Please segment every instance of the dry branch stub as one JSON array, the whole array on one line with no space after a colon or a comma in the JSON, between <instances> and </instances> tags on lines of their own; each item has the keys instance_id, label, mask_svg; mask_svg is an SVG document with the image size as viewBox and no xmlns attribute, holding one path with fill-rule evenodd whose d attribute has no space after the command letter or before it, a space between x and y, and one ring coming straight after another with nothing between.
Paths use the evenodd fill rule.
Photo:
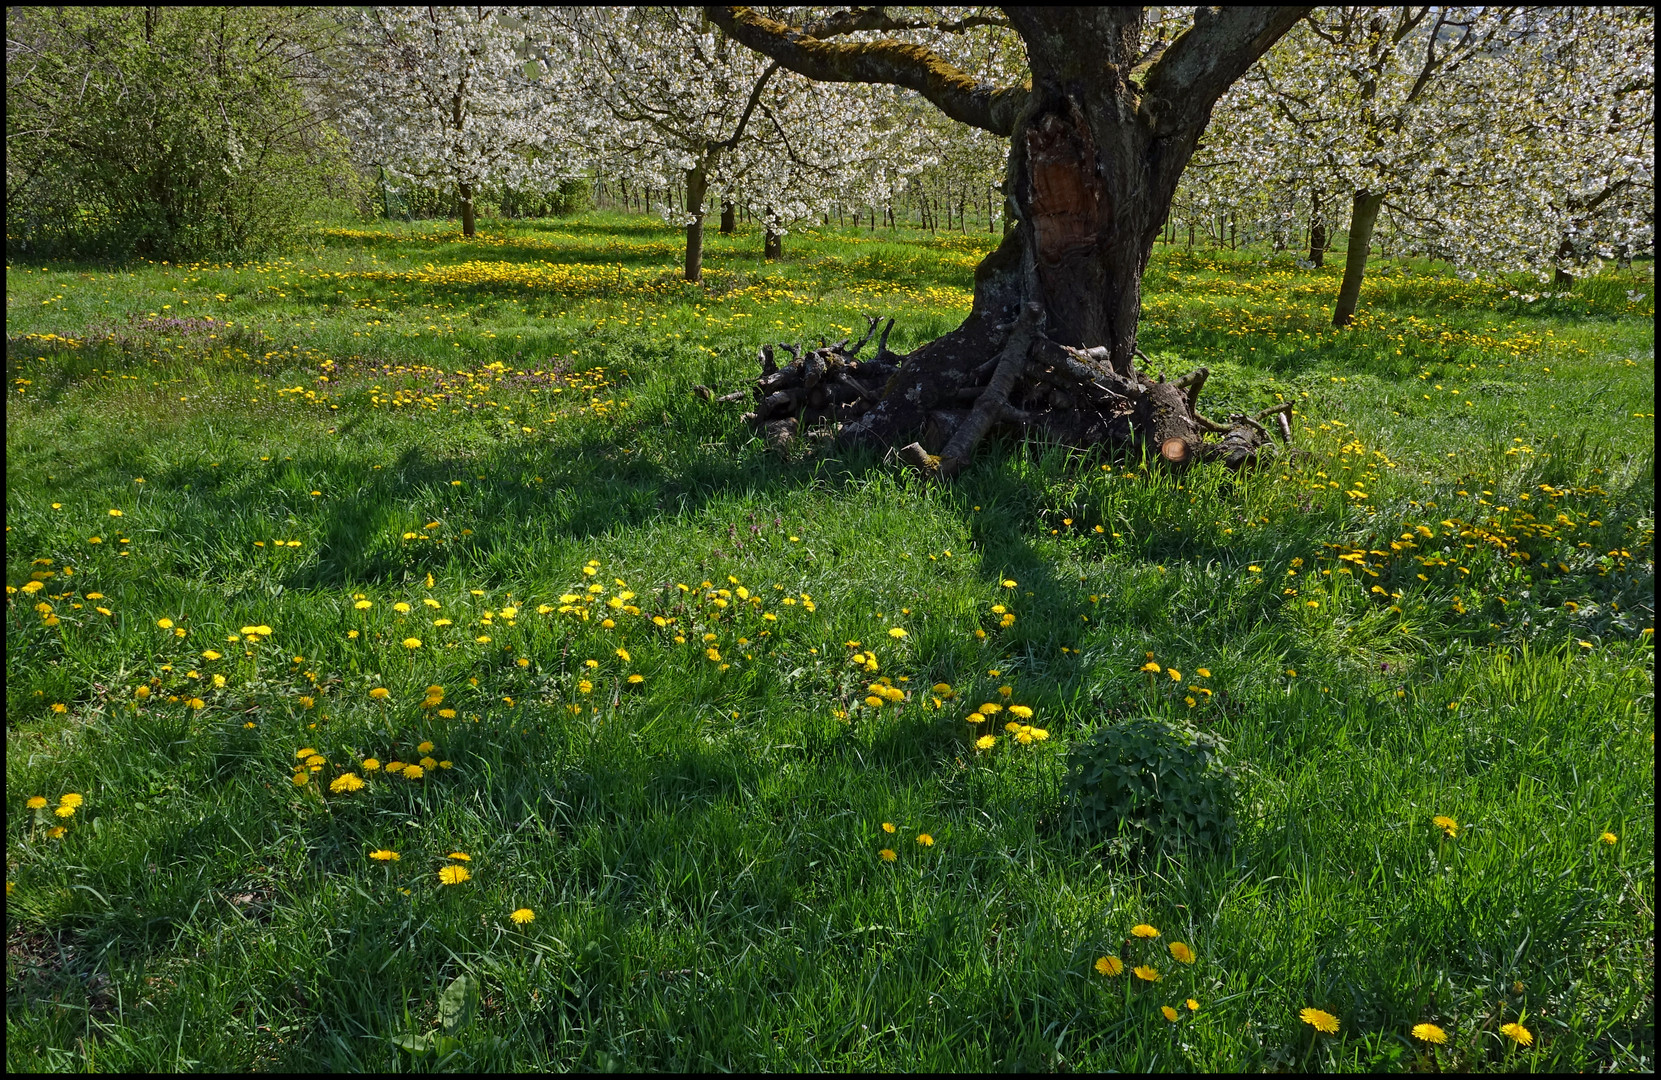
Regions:
<instances>
[{"instance_id":1,"label":"dry branch stub","mask_svg":"<svg viewBox=\"0 0 1661 1080\"><path fill-rule=\"evenodd\" d=\"M742 419L765 432L769 444L780 447L811 431L827 434L867 431L863 423L898 394L914 417L913 441L898 449L901 461L947 480L968 465L978 444L993 431L1029 433L1078 448L1103 446L1122 452L1140 453L1178 472L1198 462L1217 461L1232 469L1249 468L1277 450L1263 421L1274 415L1281 441L1290 447L1289 406L1281 405L1252 417L1236 413L1220 424L1199 413L1197 402L1211 372L1203 366L1174 380L1133 369L1115 370L1106 346L1077 347L1055 342L1043 334L1044 313L1040 304L1026 303L1016 318L998 329L989 356L984 351L924 380L906 364L917 356L904 357L889 351L886 344L895 320L870 315L864 336L808 349L789 343L762 346L757 355L762 372L749 391L715 397L705 388L694 388L704 400L729 401L752 398L756 404ZM882 327L875 355L862 361L857 357Z\"/></svg>"}]
</instances>

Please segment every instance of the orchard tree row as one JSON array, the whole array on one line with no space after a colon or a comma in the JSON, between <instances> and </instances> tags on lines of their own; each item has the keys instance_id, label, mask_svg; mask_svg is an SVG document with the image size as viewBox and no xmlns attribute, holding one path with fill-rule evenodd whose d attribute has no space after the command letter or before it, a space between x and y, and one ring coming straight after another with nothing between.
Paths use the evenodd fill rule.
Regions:
<instances>
[{"instance_id":1,"label":"orchard tree row","mask_svg":"<svg viewBox=\"0 0 1661 1080\"><path fill-rule=\"evenodd\" d=\"M654 211L686 230L685 276L698 280L705 219L762 221L770 254L798 222L993 230L1008 222L1008 139L930 107L924 96L894 83L817 81L736 40L698 8L370 7L329 9L8 9L7 214L13 221L101 220L144 235L230 248L293 222L310 193L342 188L329 169L349 160L386 212L437 192L472 234L481 197L512 213L558 206L581 182L600 202ZM1558 278L1653 248L1653 12L1646 7L1452 8L1312 8L1221 96L1165 216L1167 241L1269 242L1320 265L1341 231L1351 260L1336 318L1353 314L1365 257L1376 234L1392 253L1431 254L1475 271L1532 269ZM1027 44L1004 13L992 8L848 9L766 13L852 44L886 39L930 54L980 86L1010 86L1025 77ZM1155 8L1141 15L1150 49L1174 40L1194 24L1193 9ZM274 171L293 194L271 198Z\"/></svg>"}]
</instances>

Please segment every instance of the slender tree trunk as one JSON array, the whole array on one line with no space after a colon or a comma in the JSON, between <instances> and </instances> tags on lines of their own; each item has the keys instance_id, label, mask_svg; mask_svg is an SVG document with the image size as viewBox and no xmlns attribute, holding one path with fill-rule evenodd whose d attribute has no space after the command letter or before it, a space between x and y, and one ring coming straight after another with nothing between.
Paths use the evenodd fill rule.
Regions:
<instances>
[{"instance_id":1,"label":"slender tree trunk","mask_svg":"<svg viewBox=\"0 0 1661 1080\"><path fill-rule=\"evenodd\" d=\"M1385 196L1381 193L1359 192L1354 196L1349 230L1344 273L1332 323L1340 327L1348 325L1352 320L1357 306L1374 227Z\"/></svg>"},{"instance_id":2,"label":"slender tree trunk","mask_svg":"<svg viewBox=\"0 0 1661 1080\"><path fill-rule=\"evenodd\" d=\"M1559 265L1555 268L1553 283L1554 288L1561 290L1571 289L1575 280L1573 274ZM1568 258L1573 252L1573 246L1570 240L1565 238L1560 244L1555 256L1560 260Z\"/></svg>"},{"instance_id":3,"label":"slender tree trunk","mask_svg":"<svg viewBox=\"0 0 1661 1080\"><path fill-rule=\"evenodd\" d=\"M703 224L704 212L703 205L707 190L707 176L704 167L700 166L685 171L687 191L689 222L686 226L686 245L683 277L686 281L696 283L701 282L701 268L703 249Z\"/></svg>"},{"instance_id":4,"label":"slender tree trunk","mask_svg":"<svg viewBox=\"0 0 1661 1080\"><path fill-rule=\"evenodd\" d=\"M732 202L723 202L720 224L720 235L730 235L734 233L736 228L736 208Z\"/></svg>"},{"instance_id":5,"label":"slender tree trunk","mask_svg":"<svg viewBox=\"0 0 1661 1080\"><path fill-rule=\"evenodd\" d=\"M460 205L462 229L464 237L474 237L476 230L476 221L474 201L474 190L472 184L464 183L459 185L460 193Z\"/></svg>"},{"instance_id":6,"label":"slender tree trunk","mask_svg":"<svg viewBox=\"0 0 1661 1080\"><path fill-rule=\"evenodd\" d=\"M1311 208L1309 234L1309 253L1308 260L1317 268L1324 266L1324 256L1329 243L1328 231L1323 217L1319 192L1314 192L1311 198Z\"/></svg>"},{"instance_id":7,"label":"slender tree trunk","mask_svg":"<svg viewBox=\"0 0 1661 1080\"><path fill-rule=\"evenodd\" d=\"M767 207L765 214L764 260L773 261L782 258L782 247L783 235L781 231L776 231L775 220L772 207Z\"/></svg>"}]
</instances>

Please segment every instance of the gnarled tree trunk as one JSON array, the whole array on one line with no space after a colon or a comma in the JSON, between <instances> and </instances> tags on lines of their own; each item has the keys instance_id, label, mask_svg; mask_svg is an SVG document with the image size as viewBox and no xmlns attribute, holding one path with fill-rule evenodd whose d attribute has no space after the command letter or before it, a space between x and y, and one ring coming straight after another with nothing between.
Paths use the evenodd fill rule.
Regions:
<instances>
[{"instance_id":1,"label":"gnarled tree trunk","mask_svg":"<svg viewBox=\"0 0 1661 1080\"><path fill-rule=\"evenodd\" d=\"M848 30L889 29L881 8L828 16L815 37L741 8L710 8L711 19L738 39L810 78L893 83L918 90L953 117L1011 137L1006 182L1015 224L977 269L971 313L959 328L901 358L880 345L875 359L857 363L828 346L761 380L754 422L772 425L835 418L843 440L892 445L923 437L903 451L908 460L948 477L964 466L981 437L999 425L1035 430L1075 445L1136 442L1177 468L1219 450L1203 442L1205 433L1231 430L1202 418L1195 408L1205 369L1173 381L1135 367L1141 279L1179 179L1221 93L1307 9L1287 8L1198 9L1195 27L1170 44L1142 48L1140 8L1007 8L1004 12L1027 46L1031 86L993 91L976 83L921 47L884 41L831 43L829 39ZM836 392L794 394L785 383L796 377L803 385L820 365L858 388L838 401ZM1242 417L1240 441L1252 443L1265 429Z\"/></svg>"}]
</instances>

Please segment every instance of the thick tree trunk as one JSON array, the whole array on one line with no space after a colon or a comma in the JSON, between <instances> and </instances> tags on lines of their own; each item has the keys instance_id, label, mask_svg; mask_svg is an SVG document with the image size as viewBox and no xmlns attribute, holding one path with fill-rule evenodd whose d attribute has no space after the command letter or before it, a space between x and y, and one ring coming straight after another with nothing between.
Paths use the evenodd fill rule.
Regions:
<instances>
[{"instance_id":1,"label":"thick tree trunk","mask_svg":"<svg viewBox=\"0 0 1661 1080\"><path fill-rule=\"evenodd\" d=\"M730 235L734 233L736 228L736 208L732 202L723 202L719 230L721 235Z\"/></svg>"},{"instance_id":2,"label":"thick tree trunk","mask_svg":"<svg viewBox=\"0 0 1661 1080\"><path fill-rule=\"evenodd\" d=\"M1374 228L1384 197L1382 193L1369 193L1364 191L1356 194L1353 199L1344 274L1333 318L1333 326L1344 327L1352 321L1357 306Z\"/></svg>"},{"instance_id":3,"label":"thick tree trunk","mask_svg":"<svg viewBox=\"0 0 1661 1080\"><path fill-rule=\"evenodd\" d=\"M696 283L701 282L701 269L703 250L703 224L704 212L703 205L707 190L707 176L702 166L686 170L688 221L686 228L686 243L683 276L686 281Z\"/></svg>"},{"instance_id":4,"label":"thick tree trunk","mask_svg":"<svg viewBox=\"0 0 1661 1080\"><path fill-rule=\"evenodd\" d=\"M476 221L474 201L474 191L471 184L464 183L459 185L462 232L465 237L474 237L476 232Z\"/></svg>"},{"instance_id":5,"label":"thick tree trunk","mask_svg":"<svg viewBox=\"0 0 1661 1080\"><path fill-rule=\"evenodd\" d=\"M819 44L746 9L710 8L712 18L736 37L811 76L848 81L892 81L921 91L949 114L1011 137L1006 177L1006 230L1000 245L977 266L971 311L960 327L902 357L886 350L886 328L873 359L855 359L876 331L876 319L860 343L827 345L808 353L788 345L796 359L781 368L766 346L750 421L785 443L806 424L835 423L841 442L892 446L917 438L899 451L902 459L945 478L964 468L981 437L1001 426L1076 445L1131 445L1177 469L1213 457L1238 468L1269 441L1263 425L1239 415L1231 428L1208 421L1195 409L1206 369L1174 379L1135 368L1142 274L1169 212L1174 190L1217 101L1229 84L1303 13L1301 8L1200 8L1191 37L1144 50L1139 8L1007 8L1005 13L1024 42L1032 79L1015 93L978 87L943 63L914 64L905 53L856 44ZM950 225L951 193L938 200L916 187L922 228L938 229L942 203ZM862 9L852 22L882 20L881 9ZM1226 433L1225 442L1205 443L1207 433ZM964 201L955 209L963 229Z\"/></svg>"}]
</instances>

